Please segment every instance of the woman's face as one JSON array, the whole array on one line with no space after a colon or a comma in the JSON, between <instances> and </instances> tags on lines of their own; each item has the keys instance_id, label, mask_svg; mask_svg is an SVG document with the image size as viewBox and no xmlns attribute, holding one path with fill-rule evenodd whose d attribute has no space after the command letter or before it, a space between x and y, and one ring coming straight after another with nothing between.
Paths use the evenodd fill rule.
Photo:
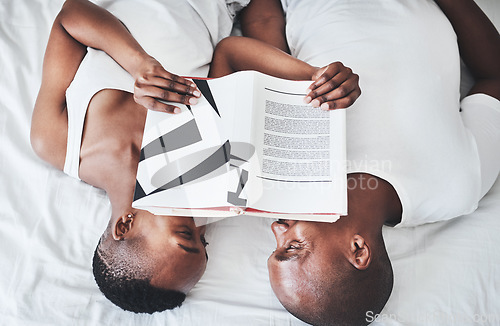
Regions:
<instances>
[{"instance_id":1,"label":"woman's face","mask_svg":"<svg viewBox=\"0 0 500 326\"><path fill-rule=\"evenodd\" d=\"M146 211L137 211L134 215L130 230L128 236L140 236L144 241L144 246L152 260L154 273L151 282L152 285L160 288L176 290L186 293L197 283L205 271L208 258L205 248L207 244L204 237L206 226L196 227L193 219L189 217L166 216L154 215Z\"/></svg>"}]
</instances>

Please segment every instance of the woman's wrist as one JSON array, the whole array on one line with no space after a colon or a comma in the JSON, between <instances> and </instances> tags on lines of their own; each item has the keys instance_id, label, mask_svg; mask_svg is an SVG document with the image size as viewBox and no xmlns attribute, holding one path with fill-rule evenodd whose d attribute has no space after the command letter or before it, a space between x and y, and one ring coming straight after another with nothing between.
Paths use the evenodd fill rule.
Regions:
<instances>
[{"instance_id":1,"label":"woman's wrist","mask_svg":"<svg viewBox=\"0 0 500 326\"><path fill-rule=\"evenodd\" d=\"M135 79L139 78L143 73L147 66L150 61L156 60L144 51L139 50L135 50L128 54L128 61L127 66L122 67Z\"/></svg>"}]
</instances>

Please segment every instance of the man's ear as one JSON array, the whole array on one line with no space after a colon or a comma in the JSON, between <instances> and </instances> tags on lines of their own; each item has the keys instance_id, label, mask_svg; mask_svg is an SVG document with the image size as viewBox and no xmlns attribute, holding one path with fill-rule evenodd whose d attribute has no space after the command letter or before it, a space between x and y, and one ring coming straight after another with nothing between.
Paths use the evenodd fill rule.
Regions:
<instances>
[{"instance_id":1,"label":"man's ear","mask_svg":"<svg viewBox=\"0 0 500 326\"><path fill-rule=\"evenodd\" d=\"M134 218L132 214L124 214L117 219L114 224L112 235L113 234L114 241L115 240L124 240L127 233L131 230Z\"/></svg>"},{"instance_id":2,"label":"man's ear","mask_svg":"<svg viewBox=\"0 0 500 326\"><path fill-rule=\"evenodd\" d=\"M368 268L370 264L371 260L371 248L362 236L357 234L351 238L350 243L350 250L348 260L353 266L359 270L364 270Z\"/></svg>"}]
</instances>

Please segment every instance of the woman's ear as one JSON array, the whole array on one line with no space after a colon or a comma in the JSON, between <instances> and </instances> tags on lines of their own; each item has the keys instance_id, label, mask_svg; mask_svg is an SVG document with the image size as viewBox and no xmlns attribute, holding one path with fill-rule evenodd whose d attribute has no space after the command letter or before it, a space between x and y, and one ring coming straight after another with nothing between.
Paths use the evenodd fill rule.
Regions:
<instances>
[{"instance_id":1,"label":"woman's ear","mask_svg":"<svg viewBox=\"0 0 500 326\"><path fill-rule=\"evenodd\" d=\"M359 270L363 270L367 269L371 261L371 251L370 247L363 237L359 234L355 234L350 241L350 250L348 260L353 266Z\"/></svg>"},{"instance_id":2,"label":"woman's ear","mask_svg":"<svg viewBox=\"0 0 500 326\"><path fill-rule=\"evenodd\" d=\"M114 241L115 240L124 240L128 232L131 230L133 222L134 217L132 214L128 213L121 216L115 221L112 234L113 234Z\"/></svg>"}]
</instances>

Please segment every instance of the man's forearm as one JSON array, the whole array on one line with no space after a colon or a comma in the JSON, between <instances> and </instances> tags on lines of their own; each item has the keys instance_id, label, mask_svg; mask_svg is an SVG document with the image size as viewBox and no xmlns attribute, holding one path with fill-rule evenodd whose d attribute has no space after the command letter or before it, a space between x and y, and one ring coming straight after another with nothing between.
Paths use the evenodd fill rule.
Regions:
<instances>
[{"instance_id":1,"label":"man's forearm","mask_svg":"<svg viewBox=\"0 0 500 326\"><path fill-rule=\"evenodd\" d=\"M106 10L86 0L67 0L60 13L60 21L62 26L66 31L70 35L77 41L86 46L105 51L109 55L133 76L136 71L138 65L147 54L125 27L118 19Z\"/></svg>"},{"instance_id":2,"label":"man's forearm","mask_svg":"<svg viewBox=\"0 0 500 326\"><path fill-rule=\"evenodd\" d=\"M459 44L461 57L472 73L477 80L496 79L500 79L500 35L492 23L473 0L435 0L452 24L457 35Z\"/></svg>"},{"instance_id":3,"label":"man's forearm","mask_svg":"<svg viewBox=\"0 0 500 326\"><path fill-rule=\"evenodd\" d=\"M302 61L297 59L278 49L266 43L251 38L241 37L230 37L223 40L217 45L211 67L210 77L220 77L237 71L250 70L254 70L280 78L292 80L311 80L313 75L318 69Z\"/></svg>"}]
</instances>

